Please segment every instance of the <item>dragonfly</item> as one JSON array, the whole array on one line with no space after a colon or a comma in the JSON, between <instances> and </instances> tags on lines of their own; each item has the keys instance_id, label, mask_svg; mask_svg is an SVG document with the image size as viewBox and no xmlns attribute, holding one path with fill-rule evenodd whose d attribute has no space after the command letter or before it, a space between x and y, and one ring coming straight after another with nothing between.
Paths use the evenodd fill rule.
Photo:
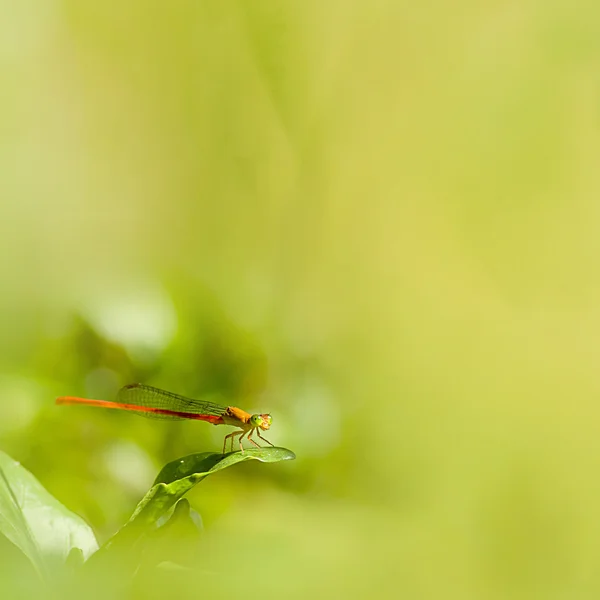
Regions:
<instances>
[{"instance_id":1,"label":"dragonfly","mask_svg":"<svg viewBox=\"0 0 600 600\"><path fill-rule=\"evenodd\" d=\"M120 389L115 401L100 400L69 396L58 397L55 404L64 405L83 405L128 411L146 417L167 420L176 420L191 419L203 421L216 425L224 424L240 428L224 437L223 454L230 439L232 453L234 441L238 437L240 452L245 452L241 441L245 438L255 446L260 447L252 436L256 433L257 437L271 446L275 446L262 436L260 432L268 430L273 422L270 414L252 414L233 406L224 406L216 403L189 398L175 393L139 383L127 385Z\"/></svg>"}]
</instances>

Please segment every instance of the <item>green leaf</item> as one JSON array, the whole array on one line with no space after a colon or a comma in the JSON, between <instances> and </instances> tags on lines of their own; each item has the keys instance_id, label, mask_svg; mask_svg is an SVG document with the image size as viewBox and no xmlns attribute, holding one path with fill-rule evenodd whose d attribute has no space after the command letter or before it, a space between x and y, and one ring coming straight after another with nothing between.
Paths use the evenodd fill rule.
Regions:
<instances>
[{"instance_id":1,"label":"green leaf","mask_svg":"<svg viewBox=\"0 0 600 600\"><path fill-rule=\"evenodd\" d=\"M156 479L153 487L138 505L127 526L137 521L147 526L153 524L167 511L186 493L207 476L246 460L257 460L270 463L294 459L296 454L284 448L258 448L247 449L243 452L235 452L224 455L216 453L204 453L192 454L167 464L161 471Z\"/></svg>"},{"instance_id":2,"label":"green leaf","mask_svg":"<svg viewBox=\"0 0 600 600\"><path fill-rule=\"evenodd\" d=\"M38 573L45 579L49 579L63 566L74 549L79 549L84 559L88 557L97 550L97 543L91 528L79 517L71 512L50 494L45 489L30 472L4 453L0 451L0 531L29 558Z\"/></svg>"},{"instance_id":3,"label":"green leaf","mask_svg":"<svg viewBox=\"0 0 600 600\"><path fill-rule=\"evenodd\" d=\"M191 566L196 562L200 547L200 540L203 528L201 516L190 505L186 498L181 498L169 513L157 521L158 528L152 531L147 537L142 560L137 575L138 576L164 562L174 563L182 567Z\"/></svg>"},{"instance_id":4,"label":"green leaf","mask_svg":"<svg viewBox=\"0 0 600 600\"><path fill-rule=\"evenodd\" d=\"M168 484L201 474L202 478L223 469L247 460L258 460L262 462L271 463L295 459L295 454L288 449L275 447L246 449L243 453L237 451L223 455L219 453L199 453L188 455L165 465L156 478L154 484L164 483ZM194 480L193 484L199 482Z\"/></svg>"},{"instance_id":5,"label":"green leaf","mask_svg":"<svg viewBox=\"0 0 600 600\"><path fill-rule=\"evenodd\" d=\"M159 533L163 534L167 531L182 527L191 528L196 535L203 531L203 524L200 514L196 512L185 498L181 498L167 514L158 519L157 524Z\"/></svg>"},{"instance_id":6,"label":"green leaf","mask_svg":"<svg viewBox=\"0 0 600 600\"><path fill-rule=\"evenodd\" d=\"M198 453L189 455L167 464L159 473L153 486L140 502L129 520L94 556L90 563L94 563L111 554L127 557L131 564L137 561L137 556L142 550L140 542L146 535L156 530L161 519L171 511L180 498L206 477L228 467L247 460L256 460L270 463L294 459L295 455L292 451L282 448L269 448L247 449L243 452L235 452L224 455L216 453ZM121 561L121 568L126 567Z\"/></svg>"}]
</instances>

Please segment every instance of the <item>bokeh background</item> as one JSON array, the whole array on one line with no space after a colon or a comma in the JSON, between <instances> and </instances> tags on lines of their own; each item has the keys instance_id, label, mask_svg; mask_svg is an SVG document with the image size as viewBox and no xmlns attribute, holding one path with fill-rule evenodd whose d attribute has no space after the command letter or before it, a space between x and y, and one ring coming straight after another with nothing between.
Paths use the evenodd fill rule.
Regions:
<instances>
[{"instance_id":1,"label":"bokeh background","mask_svg":"<svg viewBox=\"0 0 600 600\"><path fill-rule=\"evenodd\" d=\"M246 463L204 481L188 497L205 522L202 538L190 559L207 574L190 582L200 597L323 598L596 598L600 592L600 486L596 480L600 465L600 4L562 0L411 2L399 0L200 0L152 1L2 0L0 9L0 447L31 470L57 499L89 521L103 542L125 521L164 463L187 453L220 449L223 431L200 423L164 423L101 410L53 405L58 394L111 399L120 385L138 380L188 395L273 412L272 442L296 451L297 461L272 465Z\"/></svg>"}]
</instances>

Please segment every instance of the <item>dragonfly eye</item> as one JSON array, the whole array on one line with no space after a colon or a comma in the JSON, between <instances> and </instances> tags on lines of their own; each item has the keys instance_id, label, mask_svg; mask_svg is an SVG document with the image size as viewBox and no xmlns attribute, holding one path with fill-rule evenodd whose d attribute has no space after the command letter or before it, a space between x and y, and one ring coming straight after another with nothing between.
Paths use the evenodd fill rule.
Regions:
<instances>
[{"instance_id":1,"label":"dragonfly eye","mask_svg":"<svg viewBox=\"0 0 600 600\"><path fill-rule=\"evenodd\" d=\"M261 415L257 414L253 414L250 419L250 423L253 427L257 427L261 425L262 423L262 419Z\"/></svg>"}]
</instances>

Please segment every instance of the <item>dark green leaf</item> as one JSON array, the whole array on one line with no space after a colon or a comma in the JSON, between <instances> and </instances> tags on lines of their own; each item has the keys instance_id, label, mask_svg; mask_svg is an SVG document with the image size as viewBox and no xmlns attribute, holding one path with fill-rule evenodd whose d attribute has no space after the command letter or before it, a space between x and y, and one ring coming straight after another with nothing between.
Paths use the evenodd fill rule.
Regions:
<instances>
[{"instance_id":1,"label":"dark green leaf","mask_svg":"<svg viewBox=\"0 0 600 600\"><path fill-rule=\"evenodd\" d=\"M257 460L263 462L275 462L294 459L295 455L292 451L282 448L257 448L223 455L216 453L198 453L186 456L165 465L157 477L154 485L140 502L129 521L104 545L91 562L101 561L108 555L113 554L127 557L132 564L137 562L137 557L142 549L139 543L146 535L157 529L160 519L169 513L181 497L207 476L246 460ZM121 567L125 569L125 564L121 561Z\"/></svg>"},{"instance_id":2,"label":"dark green leaf","mask_svg":"<svg viewBox=\"0 0 600 600\"><path fill-rule=\"evenodd\" d=\"M155 485L161 483L170 484L178 480L182 480L191 476L199 475L205 476L247 460L257 460L270 463L294 459L296 454L286 448L270 448L258 448L246 449L244 453L234 452L223 455L219 453L199 453L188 455L165 465L155 480Z\"/></svg>"}]
</instances>

